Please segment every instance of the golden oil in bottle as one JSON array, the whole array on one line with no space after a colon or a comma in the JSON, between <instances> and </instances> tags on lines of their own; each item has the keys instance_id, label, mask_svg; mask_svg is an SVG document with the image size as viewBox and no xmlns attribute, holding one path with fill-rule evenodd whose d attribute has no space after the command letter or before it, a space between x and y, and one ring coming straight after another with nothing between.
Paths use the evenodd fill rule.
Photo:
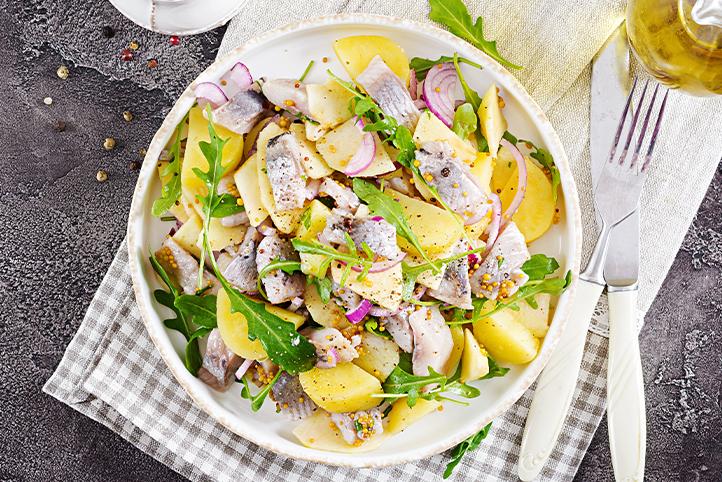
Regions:
<instances>
[{"instance_id":1,"label":"golden oil in bottle","mask_svg":"<svg viewBox=\"0 0 722 482\"><path fill-rule=\"evenodd\" d=\"M667 86L681 89L696 95L707 95L722 94L722 0L629 0L627 16L627 30L631 47L640 61L654 77Z\"/></svg>"}]
</instances>

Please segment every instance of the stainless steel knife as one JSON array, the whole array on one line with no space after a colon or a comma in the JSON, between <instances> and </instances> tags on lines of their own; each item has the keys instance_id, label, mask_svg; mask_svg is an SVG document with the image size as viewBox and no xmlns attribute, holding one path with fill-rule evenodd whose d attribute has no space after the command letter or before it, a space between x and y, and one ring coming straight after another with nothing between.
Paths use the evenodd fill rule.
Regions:
<instances>
[{"instance_id":1,"label":"stainless steel knife","mask_svg":"<svg viewBox=\"0 0 722 482\"><path fill-rule=\"evenodd\" d=\"M644 474L646 435L646 423L643 381L636 326L637 284L639 268L639 216L637 212L615 227L611 237L604 269L604 276L608 286L609 320L610 333L607 384L607 411L610 449L616 480L642 481ZM618 119L629 91L629 51L623 26L617 31L594 61L592 74L590 142L592 178L595 185L603 166L607 161Z\"/></svg>"}]
</instances>

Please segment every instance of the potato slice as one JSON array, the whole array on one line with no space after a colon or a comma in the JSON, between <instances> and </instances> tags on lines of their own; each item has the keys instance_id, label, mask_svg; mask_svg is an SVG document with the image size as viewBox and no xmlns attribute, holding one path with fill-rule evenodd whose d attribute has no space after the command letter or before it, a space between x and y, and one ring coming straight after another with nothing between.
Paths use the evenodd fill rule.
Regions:
<instances>
[{"instance_id":1,"label":"potato slice","mask_svg":"<svg viewBox=\"0 0 722 482\"><path fill-rule=\"evenodd\" d=\"M519 304L520 309L516 317L519 321L531 331L533 335L539 338L543 338L546 334L548 330L548 326L550 309L550 302L551 296L547 293L540 293L535 296L535 300L538 306L537 310L533 308L527 303L523 302Z\"/></svg>"},{"instance_id":2,"label":"potato slice","mask_svg":"<svg viewBox=\"0 0 722 482\"><path fill-rule=\"evenodd\" d=\"M194 214L193 214L176 232L172 237L182 248L192 254L199 259L201 251L197 243L202 230L202 221L200 217Z\"/></svg>"},{"instance_id":3,"label":"potato slice","mask_svg":"<svg viewBox=\"0 0 722 482\"><path fill-rule=\"evenodd\" d=\"M277 211L275 205L271 184L266 173L266 150L268 142L271 138L278 136L284 132L276 123L269 123L261 132L258 137L257 166L257 176L261 203L268 212L272 219L274 224L279 231L286 234L293 233L297 228L304 209L295 209L287 211Z\"/></svg>"},{"instance_id":4,"label":"potato slice","mask_svg":"<svg viewBox=\"0 0 722 482\"><path fill-rule=\"evenodd\" d=\"M462 383L477 380L481 378L489 373L489 366L487 354L482 350L472 332L468 328L464 330L464 348L462 362L462 369L460 379Z\"/></svg>"},{"instance_id":5,"label":"potato slice","mask_svg":"<svg viewBox=\"0 0 722 482\"><path fill-rule=\"evenodd\" d=\"M444 373L445 374L450 377L455 373L462 358L462 354L464 353L465 341L465 336L464 331L460 325L454 325L450 327L453 343L453 348L449 358L445 366Z\"/></svg>"},{"instance_id":6,"label":"potato slice","mask_svg":"<svg viewBox=\"0 0 722 482\"><path fill-rule=\"evenodd\" d=\"M306 87L310 117L319 123L319 127L323 129L333 128L351 118L352 114L349 108L349 102L354 95L333 79L329 79L325 84L308 84Z\"/></svg>"},{"instance_id":7,"label":"potato slice","mask_svg":"<svg viewBox=\"0 0 722 482\"><path fill-rule=\"evenodd\" d=\"M261 200L261 196L260 187L258 181L258 168L257 155L253 154L234 174L234 180L242 200L251 225L255 227L261 224L269 215Z\"/></svg>"},{"instance_id":8,"label":"potato slice","mask_svg":"<svg viewBox=\"0 0 722 482\"><path fill-rule=\"evenodd\" d=\"M253 126L246 136L243 149L244 155L244 159L249 159L250 155L250 152L254 147L258 138L259 133L265 128L267 124L271 121L272 117L266 117Z\"/></svg>"},{"instance_id":9,"label":"potato slice","mask_svg":"<svg viewBox=\"0 0 722 482\"><path fill-rule=\"evenodd\" d=\"M489 151L492 157L496 157L498 152L499 144L508 127L507 122L501 110L499 102L499 97L496 84L492 84L482 98L478 113L480 121L481 130L488 143Z\"/></svg>"},{"instance_id":10,"label":"potato slice","mask_svg":"<svg viewBox=\"0 0 722 482\"><path fill-rule=\"evenodd\" d=\"M383 382L399 363L399 346L391 340L382 337L369 332L365 332L361 335L362 339L359 349L360 356L352 362Z\"/></svg>"},{"instance_id":11,"label":"potato slice","mask_svg":"<svg viewBox=\"0 0 722 482\"><path fill-rule=\"evenodd\" d=\"M306 241L317 241L316 236L326 227L326 219L331 213L330 209L318 200L314 199L305 210L302 216L297 233L297 237ZM326 257L322 255L317 255L304 253L300 253L301 267L301 271L308 275L312 275L318 278L323 278L327 275L324 269L322 273L322 265Z\"/></svg>"},{"instance_id":12,"label":"potato slice","mask_svg":"<svg viewBox=\"0 0 722 482\"><path fill-rule=\"evenodd\" d=\"M303 124L295 123L290 125L290 130L294 135L299 143L307 149L308 155L301 158L301 163L306 175L313 179L319 179L331 175L334 170L328 166L316 148L315 144L307 139L306 134L306 130Z\"/></svg>"},{"instance_id":13,"label":"potato slice","mask_svg":"<svg viewBox=\"0 0 722 482\"><path fill-rule=\"evenodd\" d=\"M340 413L371 409L379 404L382 399L371 396L383 393L381 385L378 379L352 363L344 363L328 369L314 368L299 375L299 379L304 390L318 406L330 412Z\"/></svg>"},{"instance_id":14,"label":"potato slice","mask_svg":"<svg viewBox=\"0 0 722 482\"><path fill-rule=\"evenodd\" d=\"M209 225L208 236L208 240L212 251L220 251L229 246L239 244L243 241L247 228L242 225L230 227L223 226L220 218L211 218ZM198 237L197 244L198 249L202 248L203 241L201 232Z\"/></svg>"},{"instance_id":15,"label":"potato slice","mask_svg":"<svg viewBox=\"0 0 722 482\"><path fill-rule=\"evenodd\" d=\"M322 411L319 411L306 418L297 426L293 429L292 433L304 446L315 449L334 452L351 453L367 452L378 448L386 437L385 433L373 436L359 445L349 445L343 438L338 430L332 427L332 423L328 413Z\"/></svg>"},{"instance_id":16,"label":"potato slice","mask_svg":"<svg viewBox=\"0 0 722 482\"><path fill-rule=\"evenodd\" d=\"M499 148L497 157L494 163L491 181L491 187L493 191L500 194L513 174L516 172L516 162L510 151L503 147Z\"/></svg>"},{"instance_id":17,"label":"potato slice","mask_svg":"<svg viewBox=\"0 0 722 482\"><path fill-rule=\"evenodd\" d=\"M385 271L374 273L369 273L363 281L356 280L359 273L352 271L345 284L346 288L382 307L393 311L397 309L402 299L402 272L401 263ZM335 282L340 283L344 267L339 262L333 262L331 265L332 278Z\"/></svg>"},{"instance_id":18,"label":"potato slice","mask_svg":"<svg viewBox=\"0 0 722 482\"><path fill-rule=\"evenodd\" d=\"M459 137L450 129L437 117L429 111L424 111L421 115L413 135L413 139L417 146L421 147L424 143L434 141L443 141L448 143L456 154L457 158L470 165L477 159L478 152L467 142Z\"/></svg>"},{"instance_id":19,"label":"potato slice","mask_svg":"<svg viewBox=\"0 0 722 482\"><path fill-rule=\"evenodd\" d=\"M189 112L189 128L186 149L184 155L181 173L182 195L188 203L195 203L197 195L206 196L207 188L202 180L197 177L193 169L198 168L204 171L208 171L208 163L200 149L199 141L209 141L208 122L203 115L202 108L195 106ZM227 140L223 150L222 166L229 171L235 168L241 160L243 151L243 136L232 132L219 125L215 125L216 132L219 137Z\"/></svg>"},{"instance_id":20,"label":"potato slice","mask_svg":"<svg viewBox=\"0 0 722 482\"><path fill-rule=\"evenodd\" d=\"M317 323L325 327L343 329L348 327L349 323L342 308L333 301L326 303L322 301L316 287L312 284L306 286L304 296L305 305L313 320Z\"/></svg>"},{"instance_id":21,"label":"potato slice","mask_svg":"<svg viewBox=\"0 0 722 482\"><path fill-rule=\"evenodd\" d=\"M392 190L387 190L388 194L401 205L410 228L429 257L442 253L457 243L463 236L463 227L452 214L443 209L426 202L407 196ZM415 255L420 253L404 238L397 236L398 245L406 252Z\"/></svg>"},{"instance_id":22,"label":"potato slice","mask_svg":"<svg viewBox=\"0 0 722 482\"><path fill-rule=\"evenodd\" d=\"M241 314L232 312L230 300L225 290L221 289L218 293L216 310L218 327L221 337L228 348L237 355L247 359L262 360L268 357L259 340L251 341L248 337L248 326L246 318ZM283 319L292 323L298 328L306 321L304 316L266 303L267 311Z\"/></svg>"},{"instance_id":23,"label":"potato slice","mask_svg":"<svg viewBox=\"0 0 722 482\"><path fill-rule=\"evenodd\" d=\"M341 172L345 172L349 162L359 149L362 143L364 135L368 134L361 131L356 125L356 119L350 119L319 138L316 143L316 147L327 164L332 168ZM394 171L395 167L376 133L371 133L375 143L375 155L371 164L366 169L353 176L357 177L366 177L375 176Z\"/></svg>"},{"instance_id":24,"label":"potato slice","mask_svg":"<svg viewBox=\"0 0 722 482\"><path fill-rule=\"evenodd\" d=\"M488 153L484 153L478 152L476 158L470 166L470 170L475 179L477 184L484 187L484 189L487 194L491 192L491 181L495 165L494 158Z\"/></svg>"},{"instance_id":25,"label":"potato slice","mask_svg":"<svg viewBox=\"0 0 722 482\"><path fill-rule=\"evenodd\" d=\"M556 207L550 182L541 168L530 159L526 158L527 176L527 186L525 196L519 208L512 218L526 239L528 244L540 237L550 228L553 223ZM508 206L516 194L518 181L518 173L515 169L514 174L510 177L500 195L502 206Z\"/></svg>"},{"instance_id":26,"label":"potato slice","mask_svg":"<svg viewBox=\"0 0 722 482\"><path fill-rule=\"evenodd\" d=\"M434 400L426 400L421 398L417 399L416 403L413 407L409 407L405 397L395 402L387 418L388 422L386 433L393 434L400 432L425 416L437 410L442 406L441 402Z\"/></svg>"},{"instance_id":27,"label":"potato slice","mask_svg":"<svg viewBox=\"0 0 722 482\"><path fill-rule=\"evenodd\" d=\"M374 57L378 54L393 72L408 86L410 70L408 57L400 46L388 38L382 36L360 35L337 39L334 43L334 50L339 60L354 81L357 76L363 72Z\"/></svg>"},{"instance_id":28,"label":"potato slice","mask_svg":"<svg viewBox=\"0 0 722 482\"><path fill-rule=\"evenodd\" d=\"M525 326L514 317L514 312L508 309L500 311L489 317L483 318L474 323L473 332L476 338L486 349L495 360L517 364L526 364L535 358L539 349L539 342Z\"/></svg>"}]
</instances>

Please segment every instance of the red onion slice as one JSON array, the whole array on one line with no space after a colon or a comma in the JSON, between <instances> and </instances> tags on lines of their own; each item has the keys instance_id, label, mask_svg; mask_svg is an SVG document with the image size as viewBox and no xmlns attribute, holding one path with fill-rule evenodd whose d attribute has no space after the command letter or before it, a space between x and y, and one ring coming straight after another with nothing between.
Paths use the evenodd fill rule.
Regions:
<instances>
[{"instance_id":1,"label":"red onion slice","mask_svg":"<svg viewBox=\"0 0 722 482\"><path fill-rule=\"evenodd\" d=\"M351 310L347 311L345 315L349 322L353 324L359 323L368 313L372 307L372 303L368 300L362 299L358 306Z\"/></svg>"},{"instance_id":2,"label":"red onion slice","mask_svg":"<svg viewBox=\"0 0 722 482\"><path fill-rule=\"evenodd\" d=\"M250 88L253 82L253 78L248 69L243 63L238 62L227 72L220 78L220 87L228 98L232 98L237 93Z\"/></svg>"},{"instance_id":3,"label":"red onion slice","mask_svg":"<svg viewBox=\"0 0 722 482\"><path fill-rule=\"evenodd\" d=\"M203 110L208 103L214 109L222 105L228 101L228 98L222 89L217 84L210 82L204 82L197 85L194 89L194 93L197 99L198 104Z\"/></svg>"},{"instance_id":4,"label":"red onion slice","mask_svg":"<svg viewBox=\"0 0 722 482\"><path fill-rule=\"evenodd\" d=\"M241 380L242 378L255 361L256 360L250 359L246 359L240 366L236 372L235 373L235 377L237 380Z\"/></svg>"},{"instance_id":5,"label":"red onion slice","mask_svg":"<svg viewBox=\"0 0 722 482\"><path fill-rule=\"evenodd\" d=\"M347 175L352 176L360 173L370 166L376 155L376 144L372 133L363 131L364 125L363 118L357 117L356 125L362 133L362 141L360 147L349 161L344 172Z\"/></svg>"},{"instance_id":6,"label":"red onion slice","mask_svg":"<svg viewBox=\"0 0 722 482\"><path fill-rule=\"evenodd\" d=\"M492 202L492 212L490 224L486 229L487 237L485 253L481 256L482 261L490 251L498 236L501 227L502 211L501 201L498 195L494 193L490 193L489 198Z\"/></svg>"},{"instance_id":7,"label":"red onion slice","mask_svg":"<svg viewBox=\"0 0 722 482\"><path fill-rule=\"evenodd\" d=\"M452 63L444 63L433 67L429 70L426 78L423 84L423 97L430 110L447 126L451 127L453 123L455 100L454 92L458 82L458 76Z\"/></svg>"},{"instance_id":8,"label":"red onion slice","mask_svg":"<svg viewBox=\"0 0 722 482\"><path fill-rule=\"evenodd\" d=\"M384 220L385 219L381 216L374 216L370 218L370 219L376 222L380 222Z\"/></svg>"},{"instance_id":9,"label":"red onion slice","mask_svg":"<svg viewBox=\"0 0 722 482\"><path fill-rule=\"evenodd\" d=\"M501 221L501 230L510 221L514 214L518 209L525 195L527 184L527 172L526 163L521 153L515 146L505 139L502 139L499 144L511 152L517 164L518 178L517 190L512 201L503 214Z\"/></svg>"},{"instance_id":10,"label":"red onion slice","mask_svg":"<svg viewBox=\"0 0 722 482\"><path fill-rule=\"evenodd\" d=\"M370 315L375 317L384 318L397 315L401 312L401 307L394 311L382 308L377 306L373 306L369 312Z\"/></svg>"},{"instance_id":11,"label":"red onion slice","mask_svg":"<svg viewBox=\"0 0 722 482\"><path fill-rule=\"evenodd\" d=\"M410 73L409 90L412 100L416 100L418 97L418 83L415 70L414 69L410 69Z\"/></svg>"},{"instance_id":12,"label":"red onion slice","mask_svg":"<svg viewBox=\"0 0 722 482\"><path fill-rule=\"evenodd\" d=\"M428 108L427 103L422 99L415 99L413 103L419 110L423 110L427 108Z\"/></svg>"}]
</instances>

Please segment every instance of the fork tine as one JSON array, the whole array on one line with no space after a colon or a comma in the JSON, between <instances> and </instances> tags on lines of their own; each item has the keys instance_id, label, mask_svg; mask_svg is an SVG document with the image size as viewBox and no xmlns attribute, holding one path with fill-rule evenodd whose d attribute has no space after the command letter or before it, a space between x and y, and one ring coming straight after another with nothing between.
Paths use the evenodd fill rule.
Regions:
<instances>
[{"instance_id":1,"label":"fork tine","mask_svg":"<svg viewBox=\"0 0 722 482\"><path fill-rule=\"evenodd\" d=\"M619 165L623 165L627 157L628 151L636 129L638 120L641 111L638 107L634 113L632 121L626 140L625 145L619 160ZM647 80L638 102L638 106L641 107L643 104L649 84L649 81Z\"/></svg>"},{"instance_id":2,"label":"fork tine","mask_svg":"<svg viewBox=\"0 0 722 482\"><path fill-rule=\"evenodd\" d=\"M649 146L645 155L643 165L642 163L641 171L645 171L649 165L651 160L651 156L655 146L657 138L661 125L669 93L669 90L667 90L661 104L656 123L652 133Z\"/></svg>"},{"instance_id":3,"label":"fork tine","mask_svg":"<svg viewBox=\"0 0 722 482\"><path fill-rule=\"evenodd\" d=\"M637 142L634 153L631 159L630 165L630 169L634 168L637 162L639 155L647 130L652 111L654 110L655 102L658 92L659 88L659 84L656 84L653 94L647 109L640 133L639 133Z\"/></svg>"},{"instance_id":4,"label":"fork tine","mask_svg":"<svg viewBox=\"0 0 722 482\"><path fill-rule=\"evenodd\" d=\"M636 89L637 83L637 78L635 75L632 88L629 94L620 120L618 126L612 145L608 160L610 162L614 159L621 135L630 107L633 96Z\"/></svg>"}]
</instances>

